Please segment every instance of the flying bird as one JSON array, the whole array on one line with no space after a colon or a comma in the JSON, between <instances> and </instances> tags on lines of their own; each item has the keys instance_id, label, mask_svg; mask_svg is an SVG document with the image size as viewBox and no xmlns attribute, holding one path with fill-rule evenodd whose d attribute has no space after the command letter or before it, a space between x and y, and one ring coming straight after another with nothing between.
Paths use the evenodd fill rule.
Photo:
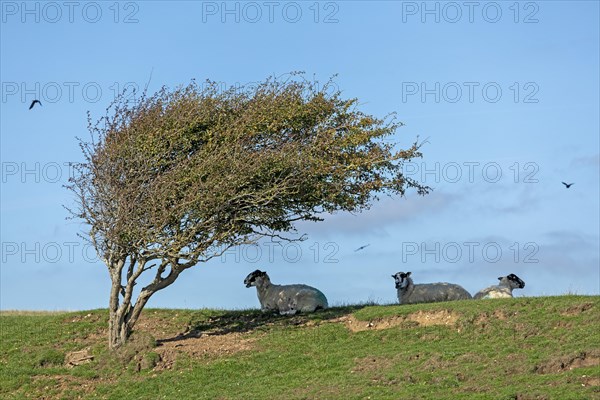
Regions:
<instances>
[{"instance_id":1,"label":"flying bird","mask_svg":"<svg viewBox=\"0 0 600 400\"><path fill-rule=\"evenodd\" d=\"M41 102L39 100L35 99L35 101L34 99L29 107L29 110L31 110L35 105L37 103L41 106L42 106Z\"/></svg>"},{"instance_id":2,"label":"flying bird","mask_svg":"<svg viewBox=\"0 0 600 400\"><path fill-rule=\"evenodd\" d=\"M564 184L567 189L571 187L574 183L570 183L568 184L564 182L562 182L563 186Z\"/></svg>"},{"instance_id":3,"label":"flying bird","mask_svg":"<svg viewBox=\"0 0 600 400\"><path fill-rule=\"evenodd\" d=\"M371 245L369 244L365 244L367 245L364 245L356 249L355 252L357 252L364 249L365 248Z\"/></svg>"}]
</instances>

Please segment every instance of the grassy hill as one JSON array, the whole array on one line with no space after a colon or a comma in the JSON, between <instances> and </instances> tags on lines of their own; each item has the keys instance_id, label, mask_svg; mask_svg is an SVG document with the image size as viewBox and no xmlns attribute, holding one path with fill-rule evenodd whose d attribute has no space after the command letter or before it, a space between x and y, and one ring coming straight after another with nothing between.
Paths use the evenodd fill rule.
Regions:
<instances>
[{"instance_id":1,"label":"grassy hill","mask_svg":"<svg viewBox=\"0 0 600 400\"><path fill-rule=\"evenodd\" d=\"M359 306L335 308L309 316L283 317L262 314L257 311L173 310L153 309L145 310L130 343L116 354L106 349L107 310L98 310L70 313L0 313L0 398L7 399L324 399L600 399L600 296L561 296L444 303L408 306Z\"/></svg>"}]
</instances>

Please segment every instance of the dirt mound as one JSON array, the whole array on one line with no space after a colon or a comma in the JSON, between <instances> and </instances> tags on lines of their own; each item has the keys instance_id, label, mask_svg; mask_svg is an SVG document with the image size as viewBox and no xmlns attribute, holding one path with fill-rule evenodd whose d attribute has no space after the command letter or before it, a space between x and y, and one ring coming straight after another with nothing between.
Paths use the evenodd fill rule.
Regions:
<instances>
[{"instance_id":1,"label":"dirt mound","mask_svg":"<svg viewBox=\"0 0 600 400\"><path fill-rule=\"evenodd\" d=\"M193 333L165 341L159 341L159 344L155 351L160 357L160 361L156 365L155 370L171 369L178 357L183 354L195 359L199 358L206 359L214 358L220 356L233 354L238 352L252 349L253 344L257 339L240 333L231 333L215 335L199 333Z\"/></svg>"},{"instance_id":2,"label":"dirt mound","mask_svg":"<svg viewBox=\"0 0 600 400\"><path fill-rule=\"evenodd\" d=\"M586 375L583 375L582 378L582 386L600 386L600 378L594 377L590 377Z\"/></svg>"},{"instance_id":3,"label":"dirt mound","mask_svg":"<svg viewBox=\"0 0 600 400\"><path fill-rule=\"evenodd\" d=\"M92 395L95 391L96 385L101 382L106 383L111 381L102 377L92 381L82 377L78 377L70 375L54 375L50 377L46 375L34 375L31 380L42 388L43 392L37 391L36 394L37 398L41 400L48 400L68 398L68 394L72 393L73 389L77 388L80 393L82 392L87 395Z\"/></svg>"},{"instance_id":4,"label":"dirt mound","mask_svg":"<svg viewBox=\"0 0 600 400\"><path fill-rule=\"evenodd\" d=\"M441 325L450 326L455 324L459 317L459 314L446 310L440 310L438 311L421 311L404 316L394 316L386 318L381 318L369 321L364 321L358 320L353 316L345 316L338 319L339 322L343 322L350 331L357 332L368 330L381 330L399 326L406 328L410 328L418 326L424 326Z\"/></svg>"},{"instance_id":5,"label":"dirt mound","mask_svg":"<svg viewBox=\"0 0 600 400\"><path fill-rule=\"evenodd\" d=\"M420 326L443 325L454 325L460 316L457 313L446 310L441 310L434 312L427 312L421 311L409 315L408 318L411 321L417 322Z\"/></svg>"},{"instance_id":6,"label":"dirt mound","mask_svg":"<svg viewBox=\"0 0 600 400\"><path fill-rule=\"evenodd\" d=\"M584 303L572 306L569 307L562 312L561 313L562 316L571 316L578 315L589 310L593 308L594 304L590 302L585 302L587 303Z\"/></svg>"},{"instance_id":7,"label":"dirt mound","mask_svg":"<svg viewBox=\"0 0 600 400\"><path fill-rule=\"evenodd\" d=\"M210 319L205 325L194 327L187 326L187 330L182 333L182 325L171 320L150 315L143 315L135 328L152 334L156 339L157 346L152 351L158 355L157 360L150 367L155 371L172 369L178 358L195 360L202 359L212 359L233 354L241 351L250 350L257 338L251 336L249 332L243 330L237 325L248 325L238 319L232 318L233 322L229 320L225 321L218 318L214 321Z\"/></svg>"},{"instance_id":8,"label":"dirt mound","mask_svg":"<svg viewBox=\"0 0 600 400\"><path fill-rule=\"evenodd\" d=\"M541 374L556 373L583 367L600 366L600 351L596 350L589 352L583 352L575 356L563 356L555 358L534 367L534 372Z\"/></svg>"}]
</instances>

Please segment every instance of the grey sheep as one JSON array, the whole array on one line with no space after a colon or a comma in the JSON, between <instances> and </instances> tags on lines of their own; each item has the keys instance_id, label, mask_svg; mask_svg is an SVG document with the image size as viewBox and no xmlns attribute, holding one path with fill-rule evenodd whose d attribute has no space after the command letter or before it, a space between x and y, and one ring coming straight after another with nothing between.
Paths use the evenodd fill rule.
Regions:
<instances>
[{"instance_id":1,"label":"grey sheep","mask_svg":"<svg viewBox=\"0 0 600 400\"><path fill-rule=\"evenodd\" d=\"M398 299L400 304L411 304L422 303L439 302L468 299L473 298L465 289L458 285L449 283L414 284L412 278L410 278L411 272L399 272L392 276L395 280L395 286L397 290Z\"/></svg>"},{"instance_id":2,"label":"grey sheep","mask_svg":"<svg viewBox=\"0 0 600 400\"><path fill-rule=\"evenodd\" d=\"M323 293L317 289L303 284L285 285L278 285L272 284L267 273L259 270L255 270L246 277L244 281L247 288L254 286L257 288L257 292L262 311L277 311L282 315L293 315L299 312L305 313L309 312L313 312L318 309L324 309L328 307L327 299Z\"/></svg>"},{"instance_id":3,"label":"grey sheep","mask_svg":"<svg viewBox=\"0 0 600 400\"><path fill-rule=\"evenodd\" d=\"M511 298L513 297L512 293L513 289L521 289L525 287L525 282L518 277L514 273L504 277L500 277L497 279L501 282L497 285L491 286L487 288L481 290L474 295L474 299L481 299L504 298Z\"/></svg>"}]
</instances>

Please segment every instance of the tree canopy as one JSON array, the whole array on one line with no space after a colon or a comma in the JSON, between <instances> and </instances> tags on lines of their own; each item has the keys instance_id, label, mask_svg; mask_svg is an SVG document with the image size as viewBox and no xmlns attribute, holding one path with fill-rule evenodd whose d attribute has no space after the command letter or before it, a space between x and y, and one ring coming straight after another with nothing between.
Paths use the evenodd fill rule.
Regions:
<instances>
[{"instance_id":1,"label":"tree canopy","mask_svg":"<svg viewBox=\"0 0 600 400\"><path fill-rule=\"evenodd\" d=\"M124 96L117 98L98 122L89 124L92 140L80 142L85 160L78 165L68 187L76 196L77 207L70 211L89 225L90 240L109 269L113 283L109 308L120 330L121 340L110 340L114 348L125 340L149 297L155 292L171 284L183 270L220 254L231 246L254 242L265 236L291 237L295 221L308 220L319 221L325 213L366 210L378 194L402 195L411 187L424 196L430 189L402 174L402 163L422 155L416 141L407 149L397 149L395 144L384 139L395 133L402 124L391 115L380 119L359 111L358 99L344 99L340 91L329 93L331 86L320 88L296 74L286 80L270 78L250 89L236 87L223 91L215 81L200 85L194 82L171 91L165 87L149 97L145 94L132 100ZM154 269L154 280L142 290L136 302L132 301L133 287L140 274Z\"/></svg>"}]
</instances>

